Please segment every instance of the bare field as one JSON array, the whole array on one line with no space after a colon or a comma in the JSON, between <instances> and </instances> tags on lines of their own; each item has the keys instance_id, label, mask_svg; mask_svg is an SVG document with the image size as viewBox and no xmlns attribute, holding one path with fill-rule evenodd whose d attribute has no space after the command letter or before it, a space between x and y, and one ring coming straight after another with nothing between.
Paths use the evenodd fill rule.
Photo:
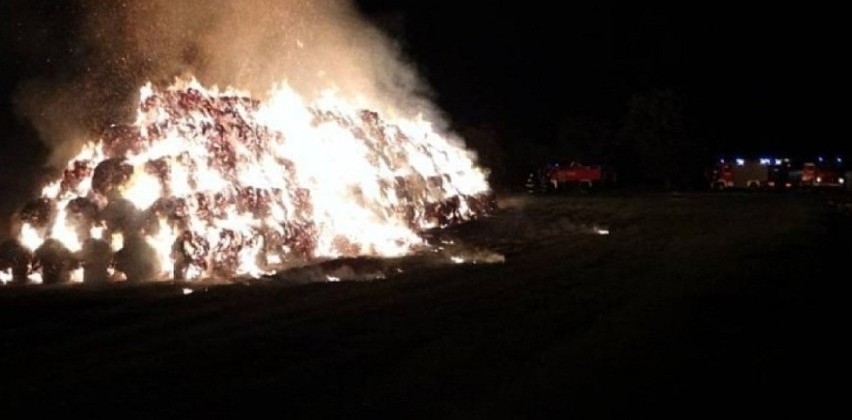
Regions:
<instances>
[{"instance_id":1,"label":"bare field","mask_svg":"<svg viewBox=\"0 0 852 420\"><path fill-rule=\"evenodd\" d=\"M224 417L272 411L276 415L402 415L414 417L642 416L663 414L687 417L727 414L819 413L841 396L830 382L848 373L840 312L852 256L850 218L831 204L839 198L821 194L703 194L695 193L533 197L525 195L501 196L499 212L490 217L428 235L433 250L397 260L362 259L327 262L260 280L225 283L33 287L0 287L0 396L5 412L34 414L59 409L93 415Z\"/></svg>"}]
</instances>

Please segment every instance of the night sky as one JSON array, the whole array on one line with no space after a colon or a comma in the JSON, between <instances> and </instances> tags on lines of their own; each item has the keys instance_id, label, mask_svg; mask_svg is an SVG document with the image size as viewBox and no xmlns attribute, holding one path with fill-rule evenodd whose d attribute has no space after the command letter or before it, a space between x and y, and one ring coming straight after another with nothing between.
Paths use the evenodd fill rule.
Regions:
<instances>
[{"instance_id":1,"label":"night sky","mask_svg":"<svg viewBox=\"0 0 852 420\"><path fill-rule=\"evenodd\" d=\"M849 153L851 148L840 130L842 107L837 105L845 96L841 91L841 12L816 7L695 5L657 7L644 4L626 7L603 2L564 5L559 9L541 4L509 2L499 6L489 2L360 0L357 7L399 43L434 91L435 99L455 127L486 125L499 127L504 142L552 141L560 120L577 115L617 122L624 114L631 95L652 89L671 89L682 98L690 135L711 145L713 153ZM34 13L50 26L34 25L14 9L29 2L11 1L2 5L2 81L0 91L3 178L10 179L23 167L37 166L47 153L28 124L14 114L11 96L22 81L47 74L63 74L63 61L75 58L63 48L76 19L74 8L58 2L32 2ZM36 42L40 48L26 48Z\"/></svg>"},{"instance_id":2,"label":"night sky","mask_svg":"<svg viewBox=\"0 0 852 420\"><path fill-rule=\"evenodd\" d=\"M547 137L549 126L565 115L590 115L613 119L623 113L631 94L656 88L673 90L684 99L690 132L715 144L719 152L817 153L850 148L838 135L842 110L829 100L840 95L840 15L836 11L798 6L725 6L715 2L702 7L688 2L680 6L618 5L602 2L564 6L564 10L529 4L496 6L483 2L479 8L458 9L455 2L410 2L394 8L395 1L364 0L364 9L377 14L398 14L398 27L411 53L439 94L440 103L453 117L502 121Z\"/></svg>"}]
</instances>

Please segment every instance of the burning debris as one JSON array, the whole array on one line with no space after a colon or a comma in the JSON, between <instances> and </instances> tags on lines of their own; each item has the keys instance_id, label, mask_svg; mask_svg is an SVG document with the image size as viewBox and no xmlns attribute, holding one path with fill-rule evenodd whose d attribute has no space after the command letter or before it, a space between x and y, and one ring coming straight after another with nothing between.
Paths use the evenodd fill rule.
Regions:
<instances>
[{"instance_id":1,"label":"burning debris","mask_svg":"<svg viewBox=\"0 0 852 420\"><path fill-rule=\"evenodd\" d=\"M122 278L131 281L172 278L178 280L258 275L324 258L403 255L424 244L418 232L465 221L493 210L494 201L481 170L477 168L465 150L448 142L423 121L385 121L375 112L354 109L342 101L326 96L322 106L308 106L291 90L283 88L264 103L241 94L206 89L194 81L182 81L162 91L147 84L142 90L136 123L114 126L70 161L62 175L20 211L21 228L17 242L3 244L0 254L0 273L6 281L43 278L45 284L69 281L69 273L82 267L82 279L90 283Z\"/></svg>"}]
</instances>

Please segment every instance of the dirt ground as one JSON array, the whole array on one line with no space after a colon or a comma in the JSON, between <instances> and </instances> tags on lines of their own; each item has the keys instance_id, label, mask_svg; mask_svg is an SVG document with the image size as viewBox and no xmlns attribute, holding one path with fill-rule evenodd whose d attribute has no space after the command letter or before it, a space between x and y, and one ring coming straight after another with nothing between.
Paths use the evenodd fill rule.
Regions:
<instances>
[{"instance_id":1,"label":"dirt ground","mask_svg":"<svg viewBox=\"0 0 852 420\"><path fill-rule=\"evenodd\" d=\"M838 197L804 193L645 194L621 193L586 196L504 196L497 215L428 235L433 249L404 259L334 261L264 279L223 284L176 284L0 287L0 398L4 413L35 414L56 410L89 415L222 417L270 412L275 416L402 415L406 417L612 417L757 415L801 413L823 415L846 398L835 380L848 377L848 346L844 344L846 285L852 248L851 218L837 207Z\"/></svg>"}]
</instances>

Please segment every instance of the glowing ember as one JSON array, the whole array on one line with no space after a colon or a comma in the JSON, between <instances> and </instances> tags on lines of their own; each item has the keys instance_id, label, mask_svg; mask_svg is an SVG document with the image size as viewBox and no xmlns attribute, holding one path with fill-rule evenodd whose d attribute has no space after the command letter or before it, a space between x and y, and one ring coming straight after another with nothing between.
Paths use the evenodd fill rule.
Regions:
<instances>
[{"instance_id":1,"label":"glowing ember","mask_svg":"<svg viewBox=\"0 0 852 420\"><path fill-rule=\"evenodd\" d=\"M172 278L189 280L213 277L256 276L320 257L401 256L424 244L417 232L467 220L491 210L492 202L483 171L476 166L467 152L435 132L427 122L420 120L385 121L376 113L355 108L331 94L325 94L317 104L310 105L285 85L263 103L232 91L207 90L192 79L161 90L149 85L142 88L137 118L133 125L114 126L97 141L89 143L68 164L61 178L43 188L41 197L22 209L19 242L36 257L30 277L34 282L56 282L66 270L74 281L83 281L83 269L103 271L105 278L125 277L129 281ZM98 256L101 249L116 255L105 264Z\"/></svg>"}]
</instances>

